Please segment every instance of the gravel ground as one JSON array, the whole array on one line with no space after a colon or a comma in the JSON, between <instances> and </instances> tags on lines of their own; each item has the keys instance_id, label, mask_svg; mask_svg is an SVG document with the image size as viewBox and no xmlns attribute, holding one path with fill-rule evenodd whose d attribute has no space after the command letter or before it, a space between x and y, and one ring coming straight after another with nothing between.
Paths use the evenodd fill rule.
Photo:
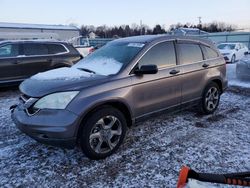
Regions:
<instances>
[{"instance_id":1,"label":"gravel ground","mask_svg":"<svg viewBox=\"0 0 250 188\"><path fill-rule=\"evenodd\" d=\"M223 173L245 171L250 171L250 133L250 128L249 124L250 120L250 92L246 92L246 90L231 88L221 98L221 102L219 108L213 115L203 116L199 115L193 110L187 110L174 114L163 115L159 117L146 121L130 129L125 142L117 152L117 153L106 159L101 161L92 161L88 159L81 153L79 149L69 150L48 146L38 143L22 133L17 129L11 120L8 107L18 101L18 91L10 89L5 91L0 91L0 130L1 134L0 141L0 187L95 187L175 187L177 182L178 174L181 166L185 164L200 172Z\"/></svg>"}]
</instances>

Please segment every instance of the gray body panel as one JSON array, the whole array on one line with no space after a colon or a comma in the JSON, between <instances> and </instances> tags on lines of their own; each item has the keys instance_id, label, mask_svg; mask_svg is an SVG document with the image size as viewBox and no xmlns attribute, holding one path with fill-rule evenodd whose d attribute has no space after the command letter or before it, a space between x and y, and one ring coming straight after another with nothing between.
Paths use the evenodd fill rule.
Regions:
<instances>
[{"instance_id":1,"label":"gray body panel","mask_svg":"<svg viewBox=\"0 0 250 188\"><path fill-rule=\"evenodd\" d=\"M154 46L160 42L167 41L183 41L199 43L209 46L217 51L211 43L199 39L187 38L180 38L164 36L148 36L144 37L135 37L120 39L113 42L144 42L146 45L139 53L129 64L122 68L118 74L110 76L86 78L74 82L50 81L43 85L37 81L29 79L21 84L20 89L25 95L39 98L45 95L56 92L78 90L80 92L69 104L66 108L67 111L75 115L75 120L69 123L74 133L69 136L67 129L55 138L76 138L80 126L84 126L84 122L82 121L87 114L97 107L106 104L118 103L123 104L122 112L128 111L131 119L133 123L140 119L159 112L174 108L178 110L181 106L190 103L193 105L200 101L203 94L204 89L206 85L213 81L219 84L222 93L226 89L227 85L225 61L221 55L216 58L193 63L189 64L181 65L177 54L177 65L159 69L157 74L140 75L135 75L133 71L138 62L144 54ZM22 114L22 119L15 108L13 118L17 124L31 124L28 115ZM41 120L37 118L33 117L32 124L41 124ZM52 122L60 124L57 119L50 118ZM180 71L174 75L169 73L173 70ZM203 64L209 64L205 68ZM45 129L43 134L47 134ZM30 131L26 129L29 135ZM33 116L40 116L38 114Z\"/></svg>"}]
</instances>

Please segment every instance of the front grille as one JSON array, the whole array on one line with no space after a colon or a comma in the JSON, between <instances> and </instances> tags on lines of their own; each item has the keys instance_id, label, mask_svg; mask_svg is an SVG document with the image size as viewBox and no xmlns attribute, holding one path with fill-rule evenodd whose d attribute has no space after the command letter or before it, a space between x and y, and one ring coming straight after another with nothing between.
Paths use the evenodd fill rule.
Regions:
<instances>
[{"instance_id":1,"label":"front grille","mask_svg":"<svg viewBox=\"0 0 250 188\"><path fill-rule=\"evenodd\" d=\"M22 94L19 99L22 101L20 102L26 103L27 100L29 100L29 98L32 98L24 94Z\"/></svg>"},{"instance_id":2,"label":"front grille","mask_svg":"<svg viewBox=\"0 0 250 188\"><path fill-rule=\"evenodd\" d=\"M32 115L33 115L39 111L39 109L36 109L33 107L34 105L38 100L38 98L36 98L30 97L24 94L23 93L20 97L20 101L22 104L23 108L27 114L31 116Z\"/></svg>"}]
</instances>

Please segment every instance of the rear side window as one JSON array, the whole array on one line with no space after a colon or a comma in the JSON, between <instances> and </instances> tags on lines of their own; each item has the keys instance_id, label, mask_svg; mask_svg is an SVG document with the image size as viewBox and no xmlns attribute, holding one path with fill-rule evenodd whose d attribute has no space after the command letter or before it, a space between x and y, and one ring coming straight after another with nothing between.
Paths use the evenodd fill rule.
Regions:
<instances>
[{"instance_id":1,"label":"rear side window","mask_svg":"<svg viewBox=\"0 0 250 188\"><path fill-rule=\"evenodd\" d=\"M0 48L0 57L14 57L18 56L19 52L19 49L17 44L7 44L9 45L5 45L1 47Z\"/></svg>"},{"instance_id":2,"label":"rear side window","mask_svg":"<svg viewBox=\"0 0 250 188\"><path fill-rule=\"evenodd\" d=\"M207 59L217 58L218 57L218 53L214 50L206 46L202 45L201 46L204 56L204 57L207 61Z\"/></svg>"},{"instance_id":3,"label":"rear side window","mask_svg":"<svg viewBox=\"0 0 250 188\"><path fill-rule=\"evenodd\" d=\"M30 56L37 55L47 55L48 53L48 49L45 44L41 44L29 43L25 43L23 46L24 55Z\"/></svg>"},{"instance_id":4,"label":"rear side window","mask_svg":"<svg viewBox=\"0 0 250 188\"><path fill-rule=\"evenodd\" d=\"M50 54L58 54L67 52L67 51L63 45L59 44L49 44L47 45L49 53Z\"/></svg>"},{"instance_id":5,"label":"rear side window","mask_svg":"<svg viewBox=\"0 0 250 188\"><path fill-rule=\"evenodd\" d=\"M143 65L147 65L152 64L157 65L158 68L166 67L169 66L176 65L176 57L175 50L173 42L163 42L161 43L156 45L149 50L142 58L139 62L139 67L141 67Z\"/></svg>"},{"instance_id":6,"label":"rear side window","mask_svg":"<svg viewBox=\"0 0 250 188\"><path fill-rule=\"evenodd\" d=\"M176 45L178 45L178 49L180 62L182 64L189 64L197 62L204 60L203 59L202 53L200 48L199 45L195 44L184 43L180 43Z\"/></svg>"}]
</instances>

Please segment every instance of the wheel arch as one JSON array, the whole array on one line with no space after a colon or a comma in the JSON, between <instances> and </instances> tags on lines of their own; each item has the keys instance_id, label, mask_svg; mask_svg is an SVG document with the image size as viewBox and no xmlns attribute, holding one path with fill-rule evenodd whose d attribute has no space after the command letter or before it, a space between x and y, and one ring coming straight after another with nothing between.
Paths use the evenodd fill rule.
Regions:
<instances>
[{"instance_id":1,"label":"wheel arch","mask_svg":"<svg viewBox=\"0 0 250 188\"><path fill-rule=\"evenodd\" d=\"M128 127L130 127L132 126L134 122L132 118L132 114L131 110L128 105L124 102L120 100L110 100L108 101L101 102L99 103L94 105L88 109L88 111L83 114L82 117L79 122L78 128L76 133L77 135L77 139L79 138L79 134L80 134L84 125L82 125L83 122L87 120L90 116L92 114L96 111L103 107L107 106L115 108L122 112L124 114L127 124Z\"/></svg>"},{"instance_id":2,"label":"wheel arch","mask_svg":"<svg viewBox=\"0 0 250 188\"><path fill-rule=\"evenodd\" d=\"M68 61L54 61L52 66L55 70L55 68L70 67L74 64Z\"/></svg>"},{"instance_id":3,"label":"wheel arch","mask_svg":"<svg viewBox=\"0 0 250 188\"><path fill-rule=\"evenodd\" d=\"M213 82L217 84L220 90L220 93L223 93L223 84L222 80L218 77L214 77L216 78L211 78L206 84L203 89L203 92L207 86L211 83Z\"/></svg>"}]
</instances>

